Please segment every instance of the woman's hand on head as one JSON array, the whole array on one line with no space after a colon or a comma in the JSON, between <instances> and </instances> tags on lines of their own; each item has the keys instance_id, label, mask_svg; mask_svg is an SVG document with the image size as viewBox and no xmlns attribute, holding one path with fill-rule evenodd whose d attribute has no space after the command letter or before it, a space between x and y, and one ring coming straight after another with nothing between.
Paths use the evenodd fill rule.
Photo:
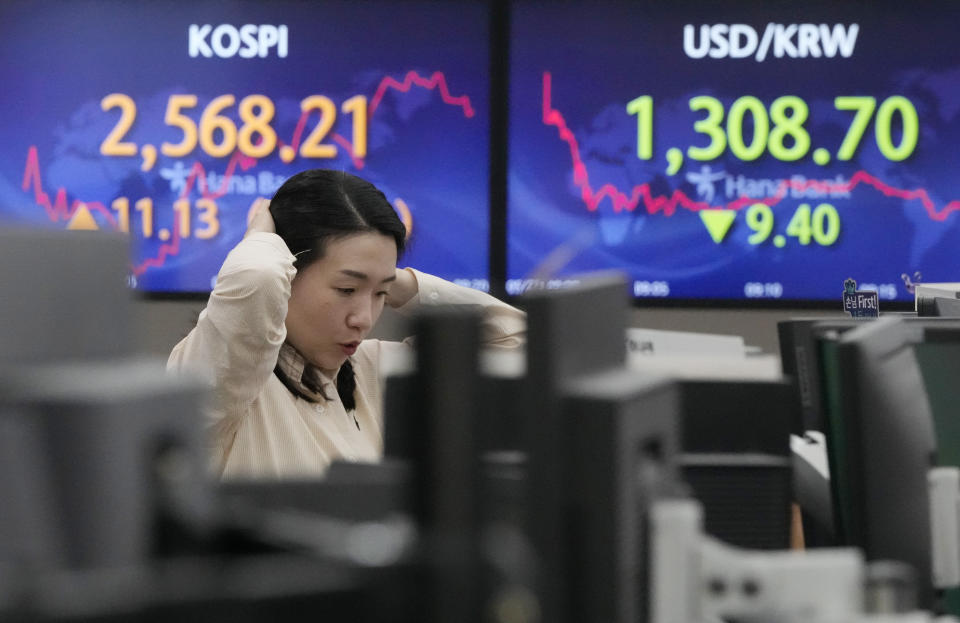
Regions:
<instances>
[{"instance_id":1,"label":"woman's hand on head","mask_svg":"<svg viewBox=\"0 0 960 623\"><path fill-rule=\"evenodd\" d=\"M269 209L270 200L258 196L252 203L247 216L247 230L244 237L256 232L276 233L276 229L275 224Z\"/></svg>"},{"instance_id":2,"label":"woman's hand on head","mask_svg":"<svg viewBox=\"0 0 960 623\"><path fill-rule=\"evenodd\" d=\"M396 268L396 280L391 283L387 296L386 303L389 307L396 308L400 307L407 303L410 299L418 293L419 289L418 283L414 275L411 271L404 269Z\"/></svg>"}]
</instances>

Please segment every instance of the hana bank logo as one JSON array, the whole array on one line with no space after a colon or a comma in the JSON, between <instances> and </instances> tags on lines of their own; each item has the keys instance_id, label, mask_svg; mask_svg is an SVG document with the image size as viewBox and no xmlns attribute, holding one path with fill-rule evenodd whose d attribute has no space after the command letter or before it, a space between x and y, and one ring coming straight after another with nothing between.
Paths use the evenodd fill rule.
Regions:
<instances>
[{"instance_id":1,"label":"hana bank logo","mask_svg":"<svg viewBox=\"0 0 960 623\"><path fill-rule=\"evenodd\" d=\"M215 56L222 58L230 58L237 56L244 58L266 58L275 47L276 57L286 58L288 50L288 27L284 25L262 25L246 24L239 27L228 24L222 24L215 27L209 24L190 24L188 32L188 53L191 58L200 57L211 58Z\"/></svg>"},{"instance_id":2,"label":"hana bank logo","mask_svg":"<svg viewBox=\"0 0 960 623\"><path fill-rule=\"evenodd\" d=\"M688 172L685 177L687 181L695 185L696 191L700 200L709 203L714 200L716 190L715 183L726 178L726 173L722 170L715 173L709 165L702 165L699 172Z\"/></svg>"}]
</instances>

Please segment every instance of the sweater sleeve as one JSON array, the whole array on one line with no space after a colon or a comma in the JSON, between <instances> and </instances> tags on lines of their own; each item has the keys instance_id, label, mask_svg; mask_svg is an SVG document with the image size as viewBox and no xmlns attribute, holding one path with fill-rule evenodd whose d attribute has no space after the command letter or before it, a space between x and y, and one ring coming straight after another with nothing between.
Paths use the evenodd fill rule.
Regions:
<instances>
[{"instance_id":1,"label":"sweater sleeve","mask_svg":"<svg viewBox=\"0 0 960 623\"><path fill-rule=\"evenodd\" d=\"M286 337L285 321L292 280L296 273L293 263L295 259L279 236L271 233L256 232L243 239L228 255L218 275L207 305L200 315L196 326L173 350L168 360L168 370L208 375L213 384L215 397L214 417L216 425L231 427L237 422L223 421L240 417L260 393L276 364L279 350Z\"/></svg>"},{"instance_id":2,"label":"sweater sleeve","mask_svg":"<svg viewBox=\"0 0 960 623\"><path fill-rule=\"evenodd\" d=\"M418 293L396 311L402 314L407 315L420 306L431 305L473 305L483 308L483 318L481 326L481 341L483 346L495 348L517 348L525 344L526 332L526 313L482 291L460 286L435 276L412 269L407 268L416 278L418 285Z\"/></svg>"}]
</instances>

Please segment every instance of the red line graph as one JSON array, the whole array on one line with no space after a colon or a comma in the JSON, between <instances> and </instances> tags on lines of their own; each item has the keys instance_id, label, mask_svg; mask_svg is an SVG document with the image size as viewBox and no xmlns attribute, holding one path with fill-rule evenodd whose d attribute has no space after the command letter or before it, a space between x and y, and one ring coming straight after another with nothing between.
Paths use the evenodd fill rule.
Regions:
<instances>
[{"instance_id":1,"label":"red line graph","mask_svg":"<svg viewBox=\"0 0 960 623\"><path fill-rule=\"evenodd\" d=\"M588 171L580 153L579 143L560 112L552 107L552 74L544 71L542 85L542 120L545 125L556 127L560 139L567 143L572 161L574 183L580 188L582 200L589 211L596 211L603 200L609 198L615 212L636 210L642 199L645 210L651 214L662 211L666 217L673 215L678 207L692 211L708 209L725 209L736 210L757 203L773 206L780 202L791 189L798 190L814 189L824 192L848 192L862 184L869 186L885 195L906 200L919 200L932 220L944 222L949 214L960 209L960 200L952 200L939 210L925 189L903 189L892 186L863 170L856 171L845 183L833 183L816 180L797 181L790 179L783 179L772 196L760 198L740 197L724 205L713 206L708 203L692 199L681 190L676 190L669 196L653 196L648 183L635 185L628 194L608 183L595 190L590 183Z\"/></svg>"},{"instance_id":2,"label":"red line graph","mask_svg":"<svg viewBox=\"0 0 960 623\"><path fill-rule=\"evenodd\" d=\"M28 151L22 186L25 191L32 187L36 204L43 207L51 221L69 220L80 205L101 213L115 229L118 225L116 219L109 209L99 202L85 202L75 198L68 206L66 189L62 187L57 189L55 201L51 202L48 192L44 191L36 146L31 146ZM368 122L376 111L387 91L393 89L402 93L408 92L415 86L439 91L442 101L446 104L462 108L465 117L470 118L475 114L468 95L451 96L444 73L437 70L427 79L412 70L406 73L402 83L387 75L381 79L368 105ZM216 199L226 194L238 166L245 172L257 164L257 160L235 151L229 161L218 189L209 189L207 181L207 172L200 161L194 162L179 198L184 199L196 186L203 198ZM144 260L133 267L133 274L139 276L152 267L161 267L168 257L180 252L180 236L178 227L173 227L171 240L160 244L156 256ZM331 138L346 151L357 169L364 168L364 160L354 154L352 142L335 132ZM309 111L304 111L298 120L291 142L292 149L298 151L309 117Z\"/></svg>"},{"instance_id":3,"label":"red line graph","mask_svg":"<svg viewBox=\"0 0 960 623\"><path fill-rule=\"evenodd\" d=\"M309 112L303 112L300 117L294 131L290 145L294 152L298 152L302 140L302 136L309 118ZM351 141L338 133L334 133L331 138L346 150L357 169L362 169L364 165L363 159L356 157L353 153L353 147ZM278 144L282 147L284 144L281 140Z\"/></svg>"},{"instance_id":4,"label":"red line graph","mask_svg":"<svg viewBox=\"0 0 960 623\"><path fill-rule=\"evenodd\" d=\"M363 169L365 163L363 159L355 155L353 149L353 144L346 138L339 134L335 133L332 138L336 142L347 152L355 167L359 170Z\"/></svg>"},{"instance_id":5,"label":"red line graph","mask_svg":"<svg viewBox=\"0 0 960 623\"><path fill-rule=\"evenodd\" d=\"M430 90L438 89L444 103L462 108L465 117L470 118L475 114L468 97L464 95L455 97L451 95L444 74L439 71L435 72L428 78L424 78L416 72L411 70L406 74L402 84L389 76L383 77L369 105L369 117L374 114L387 90L392 88L400 92L409 92L413 84Z\"/></svg>"},{"instance_id":6,"label":"red line graph","mask_svg":"<svg viewBox=\"0 0 960 623\"><path fill-rule=\"evenodd\" d=\"M214 199L224 196L229 189L229 183L235 172L237 165L245 172L257 164L257 159L246 156L237 150L232 155L228 163L219 188L215 190L210 190L206 182L207 173L202 164L198 161L194 163L186 180L184 188L179 198L184 198L189 194L197 180L202 198Z\"/></svg>"},{"instance_id":7,"label":"red line graph","mask_svg":"<svg viewBox=\"0 0 960 623\"><path fill-rule=\"evenodd\" d=\"M367 117L369 123L387 91L393 89L402 93L408 93L414 85L431 90L438 90L442 101L446 104L462 108L465 118L472 118L475 113L468 95L455 96L451 95L444 73L439 71L433 73L429 78L425 78L412 69L406 73L402 82L397 80L390 76L382 78L368 104ZM296 153L299 149L309 117L309 111L304 111L299 118L292 137L290 145ZM361 170L364 166L364 160L354 155L352 143L339 133L334 133L331 138L346 150L356 168Z\"/></svg>"},{"instance_id":8,"label":"red line graph","mask_svg":"<svg viewBox=\"0 0 960 623\"><path fill-rule=\"evenodd\" d=\"M144 260L139 264L135 265L132 269L133 274L138 277L144 273L149 267L161 267L165 262L168 255L177 255L179 251L180 236L178 227L172 227L172 240L168 243L161 243L156 256Z\"/></svg>"},{"instance_id":9,"label":"red line graph","mask_svg":"<svg viewBox=\"0 0 960 623\"><path fill-rule=\"evenodd\" d=\"M32 188L36 205L43 207L51 221L70 220L80 205L84 205L89 209L101 212L112 226L117 227L116 220L109 210L101 203L95 201L85 202L75 198L68 206L66 190L62 187L57 189L55 201L51 203L49 195L44 189L39 163L37 146L31 146L28 151L22 185L24 192Z\"/></svg>"},{"instance_id":10,"label":"red line graph","mask_svg":"<svg viewBox=\"0 0 960 623\"><path fill-rule=\"evenodd\" d=\"M188 196L194 185L198 182L202 198L215 199L225 195L229 187L230 178L234 175L236 167L239 166L245 171L256 165L256 159L245 156L238 151L232 155L225 172L220 187L216 190L209 190L206 179L206 171L199 161L195 162L191 169L179 198L182 199ZM173 233L170 242L161 244L156 256L144 260L139 264L133 267L133 274L138 277L151 267L160 267L165 263L167 256L179 254L180 235L178 226L171 228Z\"/></svg>"},{"instance_id":11,"label":"red line graph","mask_svg":"<svg viewBox=\"0 0 960 623\"><path fill-rule=\"evenodd\" d=\"M32 188L36 204L43 207L49 219L54 222L70 219L80 205L101 213L115 229L118 225L114 216L102 203L94 201L86 202L75 198L68 206L66 189L61 187L56 190L56 199L51 203L49 195L44 188L39 163L37 146L31 146L28 150L27 160L21 189L26 191ZM234 174L237 166L244 170L248 170L256 164L256 160L235 152L230 160L219 188L212 191L207 185L206 171L200 162L195 162L191 169L179 198L186 198L194 186L198 184L202 198L216 199L226 194L230 179ZM131 269L134 275L139 276L149 268L162 266L167 256L178 254L180 241L179 228L173 226L171 241L161 244L155 257L146 259Z\"/></svg>"}]
</instances>

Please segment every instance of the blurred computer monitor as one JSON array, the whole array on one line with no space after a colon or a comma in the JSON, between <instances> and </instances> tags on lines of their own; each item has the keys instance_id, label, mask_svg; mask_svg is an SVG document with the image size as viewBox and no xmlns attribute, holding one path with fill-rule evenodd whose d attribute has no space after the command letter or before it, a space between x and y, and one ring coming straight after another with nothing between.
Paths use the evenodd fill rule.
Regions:
<instances>
[{"instance_id":1,"label":"blurred computer monitor","mask_svg":"<svg viewBox=\"0 0 960 623\"><path fill-rule=\"evenodd\" d=\"M790 442L791 429L798 416L799 405L793 380L684 379L679 382L681 422L680 465L682 477L703 506L705 532L730 544L755 549L785 549L790 547L791 525L791 504L794 499Z\"/></svg>"},{"instance_id":2,"label":"blurred computer monitor","mask_svg":"<svg viewBox=\"0 0 960 623\"><path fill-rule=\"evenodd\" d=\"M960 318L960 299L940 296L924 300L922 305L918 299L917 314L921 316Z\"/></svg>"},{"instance_id":3,"label":"blurred computer monitor","mask_svg":"<svg viewBox=\"0 0 960 623\"><path fill-rule=\"evenodd\" d=\"M937 459L939 465L960 466L960 418L955 417L960 400L960 319L928 319L923 323L922 339L918 340L915 346L915 352L921 371L934 419L937 439Z\"/></svg>"},{"instance_id":4,"label":"blurred computer monitor","mask_svg":"<svg viewBox=\"0 0 960 623\"><path fill-rule=\"evenodd\" d=\"M796 378L800 406L800 419L793 433L800 434L808 430L825 431L823 407L827 397L823 394L824 380L820 377L822 364L819 338L825 334L846 332L874 319L856 319L841 314L834 317L798 317L778 322L778 334L783 374ZM920 327L941 325L931 323L949 323L949 318L921 317L914 313L882 312L881 318L899 318L919 332Z\"/></svg>"},{"instance_id":5,"label":"blurred computer monitor","mask_svg":"<svg viewBox=\"0 0 960 623\"><path fill-rule=\"evenodd\" d=\"M960 283L952 282L945 282L943 283L931 283L917 284L914 291L915 301L915 310L918 316L939 316L948 314L938 313L937 309L939 298L944 300L943 306L945 310L949 304L945 301L956 300L960 300Z\"/></svg>"},{"instance_id":6,"label":"blurred computer monitor","mask_svg":"<svg viewBox=\"0 0 960 623\"><path fill-rule=\"evenodd\" d=\"M557 601L565 606L561 620L580 623L649 620L649 510L656 498L677 495L679 488L678 453L680 408L677 383L666 379L644 378L629 370L615 370L571 380L565 389L561 407L568 454L557 476L564 481L564 494L558 511L563 517L564 542L555 545L563 565L566 591Z\"/></svg>"},{"instance_id":7,"label":"blurred computer monitor","mask_svg":"<svg viewBox=\"0 0 960 623\"><path fill-rule=\"evenodd\" d=\"M933 417L919 363L915 354L916 328L901 319L891 318L863 323L842 333L834 331L823 334L820 340L827 442L834 506L835 530L839 544L861 547L868 560L896 560L910 563L917 572L920 606L929 608L933 601L929 504L926 474L935 462L936 446Z\"/></svg>"},{"instance_id":8,"label":"blurred computer monitor","mask_svg":"<svg viewBox=\"0 0 960 623\"><path fill-rule=\"evenodd\" d=\"M795 378L800 416L792 432L799 435L808 430L822 431L824 427L822 408L822 401L819 354L815 328L828 326L840 331L857 326L857 321L839 315L833 318L821 317L800 317L778 322L777 328L783 374Z\"/></svg>"}]
</instances>

